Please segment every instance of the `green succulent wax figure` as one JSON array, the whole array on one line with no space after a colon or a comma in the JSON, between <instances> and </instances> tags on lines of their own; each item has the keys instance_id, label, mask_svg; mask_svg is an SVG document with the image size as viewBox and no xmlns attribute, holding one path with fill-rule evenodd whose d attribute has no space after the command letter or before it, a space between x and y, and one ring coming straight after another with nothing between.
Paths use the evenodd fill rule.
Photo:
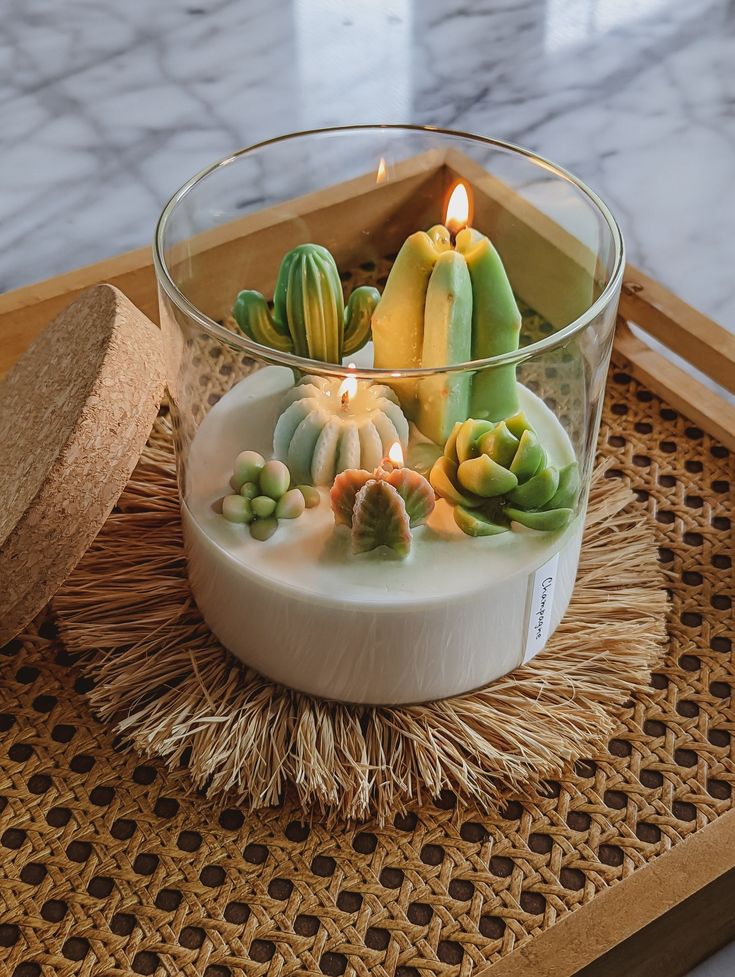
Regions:
<instances>
[{"instance_id":1,"label":"green succulent wax figure","mask_svg":"<svg viewBox=\"0 0 735 977\"><path fill-rule=\"evenodd\" d=\"M273 318L266 300L262 294L253 290L239 292L232 311L235 320L243 333L255 342L281 352L294 353L294 345L290 333L282 331L283 326Z\"/></svg>"},{"instance_id":2,"label":"green succulent wax figure","mask_svg":"<svg viewBox=\"0 0 735 977\"><path fill-rule=\"evenodd\" d=\"M287 466L278 460L267 461L258 452L247 450L240 453L235 460L230 486L236 494L228 495L222 499L222 514L228 522L248 525L251 537L264 543L277 531L280 519L297 519L307 508L312 508L319 503L319 494L307 487L290 488L291 474Z\"/></svg>"},{"instance_id":3,"label":"green succulent wax figure","mask_svg":"<svg viewBox=\"0 0 735 977\"><path fill-rule=\"evenodd\" d=\"M303 244L286 253L281 263L275 287L272 314L264 296L255 290L243 290L238 295L233 308L233 315L240 329L254 341L277 350L325 362L341 363L344 355L350 355L365 345L369 338L371 318L381 294L374 288L363 285L352 292L346 307L338 270L333 257L326 248L315 244Z\"/></svg>"},{"instance_id":4,"label":"green succulent wax figure","mask_svg":"<svg viewBox=\"0 0 735 977\"><path fill-rule=\"evenodd\" d=\"M482 359L518 349L521 324L521 316L500 256L488 238L472 228L466 228L457 235L456 248L465 257L472 283L473 301L472 324L472 359ZM514 366L479 371L472 380L471 417L497 421L510 416L518 410L518 398Z\"/></svg>"},{"instance_id":5,"label":"green succulent wax figure","mask_svg":"<svg viewBox=\"0 0 735 977\"><path fill-rule=\"evenodd\" d=\"M552 532L565 528L571 520L580 490L578 465L574 462L560 469L550 463L538 437L523 413L519 412L506 420L495 423L473 418L457 423L446 443L443 456L436 461L430 473L430 482L436 493L453 507L455 522L464 533L471 536L489 536L509 531L513 522L538 531Z\"/></svg>"},{"instance_id":6,"label":"green succulent wax figure","mask_svg":"<svg viewBox=\"0 0 735 977\"><path fill-rule=\"evenodd\" d=\"M465 258L455 250L445 250L438 258L429 281L425 304L422 367L435 367L465 362L471 358L472 334L472 285ZM471 376L465 374L421 378L418 383L418 401L417 426L424 435L438 444L443 444L449 436L456 421L464 420L469 416Z\"/></svg>"}]
</instances>

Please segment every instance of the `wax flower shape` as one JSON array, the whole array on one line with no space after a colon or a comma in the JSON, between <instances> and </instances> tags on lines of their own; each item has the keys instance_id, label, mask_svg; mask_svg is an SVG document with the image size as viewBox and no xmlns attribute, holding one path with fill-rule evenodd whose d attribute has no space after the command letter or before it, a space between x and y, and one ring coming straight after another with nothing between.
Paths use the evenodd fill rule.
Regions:
<instances>
[{"instance_id":1,"label":"wax flower shape","mask_svg":"<svg viewBox=\"0 0 735 977\"><path fill-rule=\"evenodd\" d=\"M574 462L560 469L548 463L547 455L536 434L523 413L519 412L499 423L474 418L456 424L445 446L444 453L435 463L430 474L430 481L436 493L454 507L455 523L469 536L490 536L509 531L513 522L538 531L556 531L565 527L571 519L578 498L580 485L578 467Z\"/></svg>"},{"instance_id":2,"label":"wax flower shape","mask_svg":"<svg viewBox=\"0 0 735 977\"><path fill-rule=\"evenodd\" d=\"M393 369L443 366L496 355L518 349L521 317L500 256L487 237L471 227L458 232L454 247L448 228L438 224L427 232L417 231L405 241L395 261L372 319L376 367ZM424 435L440 445L446 441L454 424L470 417L499 421L519 410L514 366L479 371L473 379L465 375L398 380L394 385L406 413Z\"/></svg>"},{"instance_id":3,"label":"wax flower shape","mask_svg":"<svg viewBox=\"0 0 735 977\"><path fill-rule=\"evenodd\" d=\"M387 470L380 467L372 473L364 470L348 470L338 475L329 494L336 524L348 527L351 531L352 551L356 554L370 551L385 545L403 559L409 554L412 538L411 529L424 523L432 512L435 504L435 493L428 481L418 473L403 467Z\"/></svg>"},{"instance_id":4,"label":"wax flower shape","mask_svg":"<svg viewBox=\"0 0 735 977\"><path fill-rule=\"evenodd\" d=\"M243 451L236 458L230 486L235 494L228 495L222 501L222 514L227 521L247 525L253 538L260 541L268 540L278 528L280 519L297 519L306 509L319 504L319 493L309 485L290 488L291 474L286 465L276 459L266 462L262 455L253 451Z\"/></svg>"},{"instance_id":5,"label":"wax flower shape","mask_svg":"<svg viewBox=\"0 0 735 977\"><path fill-rule=\"evenodd\" d=\"M281 351L326 362L341 363L343 355L349 355L363 347L370 337L371 316L380 298L379 290L363 285L353 291L345 308L342 286L334 258L327 249L315 244L303 244L286 253L281 263L275 287L272 314L264 296L255 290L244 290L238 294L233 309L233 315L240 329L254 341Z\"/></svg>"},{"instance_id":6,"label":"wax flower shape","mask_svg":"<svg viewBox=\"0 0 735 977\"><path fill-rule=\"evenodd\" d=\"M274 455L287 464L296 483L330 486L337 474L348 469L372 469L379 465L393 443L399 442L403 450L407 450L409 427L394 391L386 385L374 384L351 377L344 380L307 375L284 398L282 412L274 430Z\"/></svg>"}]
</instances>

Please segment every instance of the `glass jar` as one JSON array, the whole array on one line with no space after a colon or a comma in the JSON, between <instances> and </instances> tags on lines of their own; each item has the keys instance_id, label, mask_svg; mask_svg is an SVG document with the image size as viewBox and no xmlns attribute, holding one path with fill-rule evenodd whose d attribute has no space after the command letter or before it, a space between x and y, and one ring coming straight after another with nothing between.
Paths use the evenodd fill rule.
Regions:
<instances>
[{"instance_id":1,"label":"glass jar","mask_svg":"<svg viewBox=\"0 0 735 977\"><path fill-rule=\"evenodd\" d=\"M576 572L624 261L620 231L603 201L568 172L525 150L478 136L407 126L360 126L294 134L254 146L210 166L178 190L161 213L154 246L189 576L194 596L209 627L232 653L274 681L319 696L357 702L392 704L432 700L478 688L519 666L543 648L567 609ZM358 286L376 287L385 296L361 312L363 325L372 318L372 341L346 356L342 336L325 363L308 338L309 299L295 310L296 279L278 275L282 256L299 247L301 273L326 277L338 312ZM399 431L396 408L406 417L406 464L428 476L438 500L426 523L408 529L409 503L384 487L359 500L348 492L349 516L338 515L344 485L333 486L341 458L368 472L385 448L385 430ZM293 482L318 481L319 504L296 519L282 519L270 539L262 522L238 523L223 517L223 497L239 494L234 519L252 517L252 491L232 471L241 451L284 456ZM454 254L441 262L448 277L416 295L416 261L402 248L407 238L431 228L419 241ZM311 435L296 438L292 425L273 442L278 418L296 401ZM492 281L471 264L480 235L488 236L487 261L503 260ZM467 192L470 212L443 226L449 197L460 182ZM326 247L336 262L343 296L316 257L301 245ZM232 312L240 291L265 297L247 300L257 319L238 326ZM358 450L350 453L342 426L344 409L356 415ZM520 313L515 335L508 314L508 282ZM508 321L483 332L482 307ZM343 382L347 377L359 395L345 407ZM461 308L470 269L471 311ZM453 315L462 326L443 330Z\"/></svg>"}]
</instances>

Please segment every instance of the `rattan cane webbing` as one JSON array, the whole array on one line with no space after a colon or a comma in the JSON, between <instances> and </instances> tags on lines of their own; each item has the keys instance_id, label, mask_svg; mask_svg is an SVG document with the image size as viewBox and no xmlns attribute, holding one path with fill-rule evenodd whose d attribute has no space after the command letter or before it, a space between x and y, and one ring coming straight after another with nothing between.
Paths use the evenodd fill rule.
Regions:
<instances>
[{"instance_id":1,"label":"rattan cane webbing","mask_svg":"<svg viewBox=\"0 0 735 977\"><path fill-rule=\"evenodd\" d=\"M551 797L510 803L500 817L455 810L453 800L397 818L393 827L366 825L336 830L298 824L286 810L271 810L254 819L186 795L187 778L118 751L109 731L91 718L84 701L85 683L45 625L3 649L0 699L0 974L86 975L177 974L216 977L244 974L466 975L507 953L730 809L735 771L735 663L732 650L732 493L735 464L729 453L626 376L612 368L599 447L646 503L671 581L671 652L652 680L652 688L624 711L607 749L551 785Z\"/></svg>"}]
</instances>

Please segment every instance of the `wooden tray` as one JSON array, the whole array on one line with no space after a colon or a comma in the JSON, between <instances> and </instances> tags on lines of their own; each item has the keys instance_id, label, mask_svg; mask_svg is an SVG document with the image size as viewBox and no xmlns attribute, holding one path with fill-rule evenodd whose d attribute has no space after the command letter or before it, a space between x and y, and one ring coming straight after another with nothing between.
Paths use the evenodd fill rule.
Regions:
<instances>
[{"instance_id":1,"label":"wooden tray","mask_svg":"<svg viewBox=\"0 0 735 977\"><path fill-rule=\"evenodd\" d=\"M186 794L187 776L121 753L109 730L94 721L83 702L86 687L45 622L6 647L0 692L0 945L8 974L180 974L215 977L239 974L489 975L493 977L638 975L676 977L735 935L735 655L733 651L732 486L735 481L735 408L685 368L673 365L629 328L636 325L721 385L735 390L735 338L631 267L627 269L599 448L637 492L658 535L671 583L670 653L653 677L651 691L623 710L607 751L577 765L530 802L514 802L498 817L457 809L451 796L380 829L371 824L327 832L319 823L304 827L275 810L253 820ZM157 318L156 287L147 248L0 297L0 372L4 371L57 311L88 285L104 279L118 286L153 319ZM421 168L405 176L411 187L434 177Z\"/></svg>"}]
</instances>

